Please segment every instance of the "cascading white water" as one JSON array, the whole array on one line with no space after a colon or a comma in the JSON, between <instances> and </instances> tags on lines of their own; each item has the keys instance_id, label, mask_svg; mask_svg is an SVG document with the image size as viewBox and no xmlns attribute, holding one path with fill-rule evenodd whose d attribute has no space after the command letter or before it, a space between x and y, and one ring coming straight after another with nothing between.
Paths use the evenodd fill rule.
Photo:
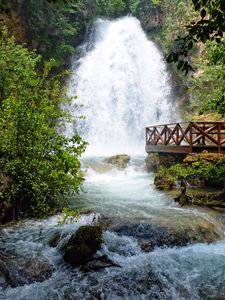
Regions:
<instances>
[{"instance_id":1,"label":"cascading white water","mask_svg":"<svg viewBox=\"0 0 225 300\"><path fill-rule=\"evenodd\" d=\"M78 95L78 102L82 104L83 108L78 112L85 116L86 120L80 123L79 131L90 144L87 153L93 155L106 155L120 153L137 154L144 153L145 127L151 124L171 121L175 116L173 105L171 102L171 91L168 73L166 69L166 65L160 52L156 45L148 39L142 29L139 21L133 17L126 17L112 21L99 19L95 24L87 42L83 47L83 55L79 60L74 62L74 70L75 72L70 89L70 95ZM71 106L71 111L75 108L73 113L77 115L77 107L74 102ZM72 130L75 128L67 128L68 133Z\"/></svg>"}]
</instances>

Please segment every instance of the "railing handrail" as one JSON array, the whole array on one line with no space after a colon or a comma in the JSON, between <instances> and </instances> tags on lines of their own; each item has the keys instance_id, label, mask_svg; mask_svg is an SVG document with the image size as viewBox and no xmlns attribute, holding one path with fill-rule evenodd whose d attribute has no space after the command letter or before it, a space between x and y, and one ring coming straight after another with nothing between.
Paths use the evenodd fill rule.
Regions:
<instances>
[{"instance_id":1,"label":"railing handrail","mask_svg":"<svg viewBox=\"0 0 225 300\"><path fill-rule=\"evenodd\" d=\"M194 122L196 121L183 121L181 122L177 122L165 124L161 124L146 126L146 130L147 128L160 127L169 126L173 125L182 124L188 124L192 123L199 124L225 124L225 121L200 121L202 122L198 121Z\"/></svg>"},{"instance_id":2,"label":"railing handrail","mask_svg":"<svg viewBox=\"0 0 225 300\"><path fill-rule=\"evenodd\" d=\"M189 146L191 153L194 147L198 146L210 146L217 147L219 152L221 152L221 147L225 147L225 121L206 121L198 122L191 121L187 122L179 122L166 124L152 125L146 128L146 145L183 146Z\"/></svg>"}]
</instances>

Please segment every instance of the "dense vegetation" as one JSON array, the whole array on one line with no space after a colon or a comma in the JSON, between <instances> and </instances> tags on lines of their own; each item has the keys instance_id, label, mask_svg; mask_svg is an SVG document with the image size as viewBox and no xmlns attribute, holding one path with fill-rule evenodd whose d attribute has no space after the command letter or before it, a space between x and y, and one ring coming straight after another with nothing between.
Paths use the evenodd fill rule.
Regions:
<instances>
[{"instance_id":1,"label":"dense vegetation","mask_svg":"<svg viewBox=\"0 0 225 300\"><path fill-rule=\"evenodd\" d=\"M176 65L178 71L174 69L180 78L190 96L190 107L191 115L185 116L188 118L196 118L202 120L223 118L225 112L224 108L225 100L224 72L225 68L225 41L223 34L225 24L224 20L225 10L223 1L215 1L211 2L206 0L193 1L185 0L162 0L159 4L166 14L163 27L155 36L156 40L161 46L165 53L169 54L168 59L169 62L177 62ZM189 69L193 70L187 74ZM187 76L184 76L184 71Z\"/></svg>"},{"instance_id":2,"label":"dense vegetation","mask_svg":"<svg viewBox=\"0 0 225 300\"><path fill-rule=\"evenodd\" d=\"M0 76L1 80L0 93L1 98L0 107L0 181L1 217L2 221L26 215L33 216L40 216L45 215L64 205L63 198L67 192L77 192L83 179L78 158L85 149L85 143L78 134L68 139L61 133L64 122L69 121L69 115L59 108L69 101L61 84L62 74L52 77L50 71L54 64L54 60L40 64L41 56L16 43L13 38L8 37L6 29L2 28L0 32Z\"/></svg>"},{"instance_id":3,"label":"dense vegetation","mask_svg":"<svg viewBox=\"0 0 225 300\"><path fill-rule=\"evenodd\" d=\"M153 4L148 0L87 0L65 1L64 5L61 1L33 0L7 0L0 0L0 7L4 8L4 11L11 15L15 12L21 18L23 25L26 29L26 38L29 48L35 48L46 59L54 57L59 65L67 64L71 55L76 52L76 48L84 38L86 30L93 20L98 17L117 17L131 13L139 17L153 9L157 0L153 0ZM11 19L8 26L12 26L12 21ZM18 29L15 28L13 34Z\"/></svg>"},{"instance_id":4,"label":"dense vegetation","mask_svg":"<svg viewBox=\"0 0 225 300\"><path fill-rule=\"evenodd\" d=\"M203 186L203 184L210 187L219 187L224 188L225 179L225 159L223 158L210 162L202 159L189 165L180 163L179 164L175 164L170 167L166 169L164 168L160 168L157 173L157 176L164 178L164 183L166 187L166 183L170 182L171 186L177 182L181 180L185 180L185 181L193 183L194 186L201 181L201 185Z\"/></svg>"}]
</instances>

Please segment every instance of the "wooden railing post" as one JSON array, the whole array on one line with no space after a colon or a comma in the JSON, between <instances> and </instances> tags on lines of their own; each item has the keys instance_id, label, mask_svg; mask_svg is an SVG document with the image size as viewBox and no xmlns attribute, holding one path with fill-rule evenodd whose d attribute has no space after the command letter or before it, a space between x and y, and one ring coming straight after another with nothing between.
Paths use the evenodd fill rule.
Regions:
<instances>
[{"instance_id":1,"label":"wooden railing post","mask_svg":"<svg viewBox=\"0 0 225 300\"><path fill-rule=\"evenodd\" d=\"M148 143L148 130L149 130L146 126L146 131L145 129L146 133L146 146Z\"/></svg>"},{"instance_id":2,"label":"wooden railing post","mask_svg":"<svg viewBox=\"0 0 225 300\"><path fill-rule=\"evenodd\" d=\"M164 145L166 145L167 135L167 126L165 124L164 129L165 129L164 136Z\"/></svg>"},{"instance_id":3,"label":"wooden railing post","mask_svg":"<svg viewBox=\"0 0 225 300\"><path fill-rule=\"evenodd\" d=\"M205 135L203 135L202 140L202 145L205 145ZM203 123L203 127L204 133L206 129L205 122Z\"/></svg>"},{"instance_id":4,"label":"wooden railing post","mask_svg":"<svg viewBox=\"0 0 225 300\"><path fill-rule=\"evenodd\" d=\"M193 151L193 122L191 122L189 123L190 133L190 142L189 153L192 153Z\"/></svg>"},{"instance_id":5,"label":"wooden railing post","mask_svg":"<svg viewBox=\"0 0 225 300\"><path fill-rule=\"evenodd\" d=\"M176 145L178 145L179 139L179 126L178 128L179 124L178 122L176 125Z\"/></svg>"},{"instance_id":6,"label":"wooden railing post","mask_svg":"<svg viewBox=\"0 0 225 300\"><path fill-rule=\"evenodd\" d=\"M221 123L219 123L218 126L218 153L221 153Z\"/></svg>"}]
</instances>

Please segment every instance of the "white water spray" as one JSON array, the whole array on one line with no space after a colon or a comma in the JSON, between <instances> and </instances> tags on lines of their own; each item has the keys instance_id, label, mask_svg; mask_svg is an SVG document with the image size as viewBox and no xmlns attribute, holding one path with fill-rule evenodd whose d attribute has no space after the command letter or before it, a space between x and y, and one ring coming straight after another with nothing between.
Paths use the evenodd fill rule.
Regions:
<instances>
[{"instance_id":1,"label":"white water spray","mask_svg":"<svg viewBox=\"0 0 225 300\"><path fill-rule=\"evenodd\" d=\"M82 113L86 118L85 122L80 122L80 126L79 131L90 144L86 154L97 155L106 155L119 153L138 154L144 154L145 131L145 127L151 124L171 121L174 116L171 100L171 91L168 73L166 69L166 65L160 52L154 43L149 41L142 29L138 20L132 17L126 17L112 21L99 19L95 24L87 42L83 47L84 55L77 61L75 61L73 67L75 72L70 89L70 95L78 95L78 102L83 104L83 108L78 112L76 105L72 103L71 108L72 114ZM69 134L75 128L67 128Z\"/></svg>"}]
</instances>

